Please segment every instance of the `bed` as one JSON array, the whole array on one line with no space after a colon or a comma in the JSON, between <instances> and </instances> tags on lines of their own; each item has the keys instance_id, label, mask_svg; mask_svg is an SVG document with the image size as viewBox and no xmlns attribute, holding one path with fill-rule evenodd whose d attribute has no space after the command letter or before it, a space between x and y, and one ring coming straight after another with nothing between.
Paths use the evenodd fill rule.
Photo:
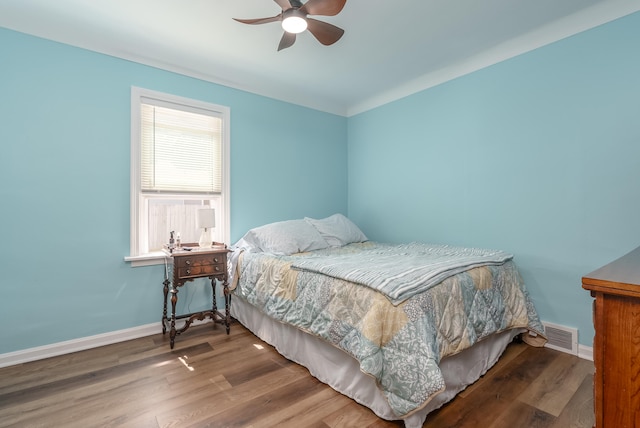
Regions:
<instances>
[{"instance_id":1,"label":"bed","mask_svg":"<svg viewBox=\"0 0 640 428\"><path fill-rule=\"evenodd\" d=\"M233 246L230 268L233 295L231 309L233 317L287 358L306 367L311 374L337 391L368 407L378 416L387 420L403 420L407 428L421 427L429 413L449 401L493 366L512 339L519 335L532 346L542 346L546 341L541 323L511 255L501 251L419 243L391 244L370 241L354 223L340 213L323 219L306 218L268 224L251 230Z\"/></svg>"}]
</instances>

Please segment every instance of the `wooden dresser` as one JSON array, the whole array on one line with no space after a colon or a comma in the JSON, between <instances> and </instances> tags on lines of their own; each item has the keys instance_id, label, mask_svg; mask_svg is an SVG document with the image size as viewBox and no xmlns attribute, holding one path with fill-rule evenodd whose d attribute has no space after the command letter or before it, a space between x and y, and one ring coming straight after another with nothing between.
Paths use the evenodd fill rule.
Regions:
<instances>
[{"instance_id":1,"label":"wooden dresser","mask_svg":"<svg viewBox=\"0 0 640 428\"><path fill-rule=\"evenodd\" d=\"M595 298L593 314L595 328L594 349L595 374L594 379L594 392L595 424L596 428L640 428L640 247L626 255L598 269L582 278L582 288L591 291L591 295Z\"/></svg>"}]
</instances>

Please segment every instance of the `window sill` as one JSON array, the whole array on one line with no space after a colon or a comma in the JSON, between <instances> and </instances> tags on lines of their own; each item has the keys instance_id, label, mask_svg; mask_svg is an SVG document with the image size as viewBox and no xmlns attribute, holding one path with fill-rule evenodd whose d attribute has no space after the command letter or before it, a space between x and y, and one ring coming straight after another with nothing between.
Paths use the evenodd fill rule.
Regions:
<instances>
[{"instance_id":1,"label":"window sill","mask_svg":"<svg viewBox=\"0 0 640 428\"><path fill-rule=\"evenodd\" d=\"M152 253L144 254L136 256L127 256L123 259L127 262L131 262L131 267L138 267L155 265L164 264L166 256L161 252L154 252Z\"/></svg>"}]
</instances>

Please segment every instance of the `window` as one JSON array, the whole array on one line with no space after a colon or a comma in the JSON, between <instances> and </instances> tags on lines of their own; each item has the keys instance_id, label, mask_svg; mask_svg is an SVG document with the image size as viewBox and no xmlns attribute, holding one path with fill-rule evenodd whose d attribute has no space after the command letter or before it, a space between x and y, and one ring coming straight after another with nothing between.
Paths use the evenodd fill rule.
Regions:
<instances>
[{"instance_id":1,"label":"window","mask_svg":"<svg viewBox=\"0 0 640 428\"><path fill-rule=\"evenodd\" d=\"M226 107L133 87L131 105L131 253L127 260L139 265L159 263L162 257L160 252L164 244L168 242L171 231L179 233L183 243L198 242L200 231L196 227L196 213L199 208L214 208L216 217L213 235L215 241L229 243L229 109Z\"/></svg>"}]
</instances>

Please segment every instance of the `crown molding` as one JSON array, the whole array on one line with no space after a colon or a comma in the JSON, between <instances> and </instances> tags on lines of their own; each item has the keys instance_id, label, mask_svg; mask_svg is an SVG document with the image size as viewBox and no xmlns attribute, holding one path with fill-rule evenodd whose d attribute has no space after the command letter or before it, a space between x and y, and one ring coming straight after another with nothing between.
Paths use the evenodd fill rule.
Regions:
<instances>
[{"instance_id":1,"label":"crown molding","mask_svg":"<svg viewBox=\"0 0 640 428\"><path fill-rule=\"evenodd\" d=\"M353 116L430 88L531 51L634 13L640 11L640 0L610 0L596 5L562 19L549 24L516 38L509 40L479 54L452 65L404 83L393 88L376 94L369 98L349 107L346 116Z\"/></svg>"}]
</instances>

